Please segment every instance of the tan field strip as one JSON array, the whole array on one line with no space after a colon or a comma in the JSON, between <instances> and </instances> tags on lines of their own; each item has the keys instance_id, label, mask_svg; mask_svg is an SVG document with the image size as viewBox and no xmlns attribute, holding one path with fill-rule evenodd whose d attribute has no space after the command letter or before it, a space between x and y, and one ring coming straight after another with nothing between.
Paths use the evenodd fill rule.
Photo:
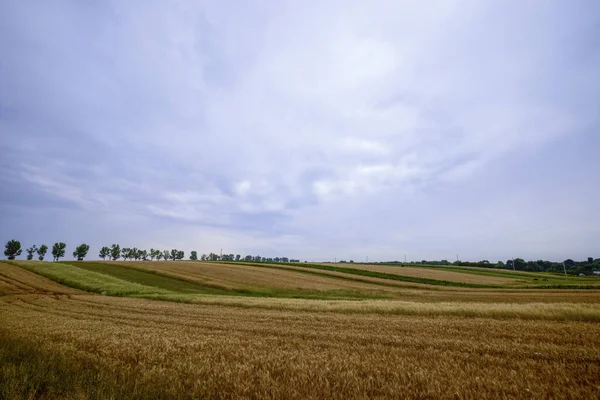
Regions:
<instances>
[{"instance_id":1,"label":"tan field strip","mask_svg":"<svg viewBox=\"0 0 600 400\"><path fill-rule=\"evenodd\" d=\"M366 282L390 287L411 288L419 288L433 290L464 290L458 287L445 286L445 287L420 283L397 281L386 279L366 276L352 275L342 272L323 270L317 270L304 267L291 265L283 263L273 264L264 263L264 267L273 267L292 271L305 272L317 272L320 274L327 275L332 277L357 279Z\"/></svg>"},{"instance_id":2,"label":"tan field strip","mask_svg":"<svg viewBox=\"0 0 600 400\"><path fill-rule=\"evenodd\" d=\"M230 307L219 305L195 305L93 295L59 296L23 295L0 297L0 337L34 343L49 355L59 354L66 359L86 360L101 368L104 381L132 382L141 398L332 398L336 399L361 398L597 398L600 393L600 323L572 321L568 323L542 320L482 318L437 315L427 316L390 315Z\"/></svg>"},{"instance_id":3,"label":"tan field strip","mask_svg":"<svg viewBox=\"0 0 600 400\"><path fill-rule=\"evenodd\" d=\"M68 294L73 294L82 293L81 291L61 285L53 281L19 267L0 262L0 295L20 293L45 293Z\"/></svg>"},{"instance_id":4,"label":"tan field strip","mask_svg":"<svg viewBox=\"0 0 600 400\"><path fill-rule=\"evenodd\" d=\"M381 265L377 265L349 263L334 265L341 266L345 268L352 268L398 275L405 276L441 280L476 284L491 285L505 285L517 282L517 279L481 275L477 275L466 273L441 270L437 270L429 268L408 267ZM330 264L322 264L325 265L332 265Z\"/></svg>"},{"instance_id":5,"label":"tan field strip","mask_svg":"<svg viewBox=\"0 0 600 400\"><path fill-rule=\"evenodd\" d=\"M312 273L304 273L304 269L285 266L285 270L281 269L260 267L244 264L213 263L203 262L180 262L156 261L154 262L134 262L118 263L118 265L135 267L164 273L202 284L214 285L226 288L241 289L248 287L284 289L330 290L335 289L373 291L398 291L403 285L394 285L383 279L373 279L349 276L347 274L327 273L319 275Z\"/></svg>"}]
</instances>

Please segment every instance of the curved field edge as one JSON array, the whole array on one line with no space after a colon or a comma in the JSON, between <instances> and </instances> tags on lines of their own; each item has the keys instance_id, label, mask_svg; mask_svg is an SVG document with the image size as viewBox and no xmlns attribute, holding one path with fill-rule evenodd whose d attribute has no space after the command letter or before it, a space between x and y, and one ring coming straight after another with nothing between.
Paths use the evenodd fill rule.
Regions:
<instances>
[{"instance_id":1,"label":"curved field edge","mask_svg":"<svg viewBox=\"0 0 600 400\"><path fill-rule=\"evenodd\" d=\"M339 272L351 275L355 275L371 277L390 280L424 284L428 285L465 288L482 289L563 289L586 290L600 290L600 286L596 285L549 284L545 285L512 286L510 285L492 285L468 283L407 276L398 275L390 273L377 272L356 268L341 267L329 265L305 263L287 263L286 265L311 269L323 270L335 272ZM246 263L252 265L261 265L258 263ZM268 266L273 264L264 264Z\"/></svg>"},{"instance_id":2,"label":"curved field edge","mask_svg":"<svg viewBox=\"0 0 600 400\"><path fill-rule=\"evenodd\" d=\"M194 285L200 289L196 294L210 295L252 297L315 299L325 300L330 299L386 299L393 298L393 293L380 291L368 290L336 289L290 289L273 287L269 288L248 286L237 288L233 288L213 283L202 282L201 280L183 276L174 272L169 272L152 268L152 264L144 265L144 263L124 262L117 263L89 262L69 262L69 264L101 273L113 274L117 275L119 270L125 270L136 271L160 278L153 281L160 286L161 280L168 279L175 280L183 284ZM171 286L171 292L183 292L183 291ZM364 282L350 278L348 280ZM193 261L186 264L193 265Z\"/></svg>"},{"instance_id":3,"label":"curved field edge","mask_svg":"<svg viewBox=\"0 0 600 400\"><path fill-rule=\"evenodd\" d=\"M18 262L4 262L30 271L65 286L85 291L113 296L126 296L136 294L168 294L172 292L166 290L123 280L104 274L85 270L68 264L58 263L37 262L33 261L27 262L20 261Z\"/></svg>"},{"instance_id":4,"label":"curved field edge","mask_svg":"<svg viewBox=\"0 0 600 400\"><path fill-rule=\"evenodd\" d=\"M237 289L229 289L211 285L204 285L189 280L185 281L176 276L167 274L138 267L125 263L117 265L98 263L77 262L57 263L49 263L33 261L7 262L7 264L23 268L65 286L90 292L113 296L143 297L152 299L156 295L185 294L185 291L179 290L174 286L174 282L165 282L166 280L177 281L184 287L189 287L192 283L197 290L193 294L201 296L229 296L252 297L313 299L325 300L332 299L388 299L392 297L390 293L380 292L339 289L323 290L296 290L272 288L268 289L245 288ZM130 270L138 271L137 275L129 275L128 279L122 279L125 275L120 270ZM134 278L143 278L147 284L142 284L135 282ZM158 278L151 281L142 273Z\"/></svg>"},{"instance_id":5,"label":"curved field edge","mask_svg":"<svg viewBox=\"0 0 600 400\"><path fill-rule=\"evenodd\" d=\"M398 289L420 289L439 290L438 287L433 287L429 285L409 283L402 283L387 281L382 279L356 276L332 271L325 271L305 269L294 266L269 264L234 263L224 262L206 262L212 265L227 265L242 268L246 266L271 270L283 271L289 273L308 275L323 278L356 283L380 286L382 291L389 288ZM198 276L184 275L180 273L156 268L156 263L134 262L119 262L119 265L128 268L140 270L158 275L166 276L193 283L197 283L222 289L233 290L230 286L222 285L213 282L209 284ZM379 290L367 289L357 289L363 293L375 293L377 298L381 297ZM204 262L186 261L182 262L177 262L178 265L184 264L190 266L197 264L204 264ZM388 292L383 297L390 297ZM246 293L247 291L240 290L241 293ZM160 264L166 263L161 260ZM293 290L288 288L286 291Z\"/></svg>"},{"instance_id":6,"label":"curved field edge","mask_svg":"<svg viewBox=\"0 0 600 400\"><path fill-rule=\"evenodd\" d=\"M398 275L390 273L378 272L355 268L342 267L327 265L304 263L286 263L286 265L310 269L338 272L344 273L350 275L356 275L404 282L417 283L438 286L446 286L466 288L479 288L483 289L500 288L504 286L496 285L489 285L469 283L433 279ZM245 264L260 266L260 263L247 263ZM264 265L274 265L272 264L261 264Z\"/></svg>"},{"instance_id":7,"label":"curved field edge","mask_svg":"<svg viewBox=\"0 0 600 400\"><path fill-rule=\"evenodd\" d=\"M63 285L35 273L19 267L5 263L0 263L0 295L23 294L21 293L40 294L81 294L86 292Z\"/></svg>"},{"instance_id":8,"label":"curved field edge","mask_svg":"<svg viewBox=\"0 0 600 400\"><path fill-rule=\"evenodd\" d=\"M488 268L459 266L412 264L384 263L366 265L380 265L401 268L408 268L437 270L451 272L457 272L480 276L485 276L507 278L514 279L523 283L544 286L554 285L587 286L600 288L600 278L587 276L586 277L566 276L558 273L522 271L497 268ZM582 279L592 283L590 284L581 284ZM357 263L358 267L362 264Z\"/></svg>"}]
</instances>

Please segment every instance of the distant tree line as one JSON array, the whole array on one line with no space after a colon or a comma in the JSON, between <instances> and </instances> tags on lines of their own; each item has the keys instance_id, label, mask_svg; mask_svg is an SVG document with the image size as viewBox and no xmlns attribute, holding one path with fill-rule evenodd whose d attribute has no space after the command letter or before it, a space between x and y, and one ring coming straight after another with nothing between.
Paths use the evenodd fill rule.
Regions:
<instances>
[{"instance_id":1,"label":"distant tree line","mask_svg":"<svg viewBox=\"0 0 600 400\"><path fill-rule=\"evenodd\" d=\"M122 247L118 244L112 244L112 247L104 246L100 249L98 256L102 259L116 261L121 259L138 261L183 260L185 256L185 251L176 249L164 250L160 250L152 248L148 251L134 247ZM194 261L200 260L205 261L271 262L299 262L299 260L290 259L286 257L281 257L269 258L258 256L247 255L243 257L239 254L222 254L220 255L215 253L203 254L199 257L197 251L190 251L189 260ZM15 240L11 240L6 243L4 253L9 260L13 260L22 254L21 242ZM39 261L43 261L48 249L46 245L38 246L34 245L26 250L27 256L27 260L32 260L36 254ZM57 261L65 256L66 250L66 244L63 242L58 242L53 245L52 249L53 261ZM73 257L80 261L84 260L90 250L90 246L84 243L76 247L73 253Z\"/></svg>"},{"instance_id":2,"label":"distant tree line","mask_svg":"<svg viewBox=\"0 0 600 400\"><path fill-rule=\"evenodd\" d=\"M521 258L509 259L505 262L499 261L492 263L486 259L478 262L460 261L449 262L448 260L434 261L425 260L408 263L397 261L390 261L385 264L402 264L433 265L440 266L449 265L471 267L491 268L513 270L533 272L541 272L564 273L577 275L582 274L588 275L596 271L600 270L600 258L588 257L586 261L575 261L571 259L567 259L562 262L555 262L543 260L531 261L526 261Z\"/></svg>"}]
</instances>

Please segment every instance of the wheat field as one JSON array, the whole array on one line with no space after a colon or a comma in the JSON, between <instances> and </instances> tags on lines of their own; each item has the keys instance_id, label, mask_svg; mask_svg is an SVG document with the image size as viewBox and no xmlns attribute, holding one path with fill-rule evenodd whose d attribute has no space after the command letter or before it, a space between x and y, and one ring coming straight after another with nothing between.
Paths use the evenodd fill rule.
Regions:
<instances>
[{"instance_id":1,"label":"wheat field","mask_svg":"<svg viewBox=\"0 0 600 400\"><path fill-rule=\"evenodd\" d=\"M505 292L489 290L445 288L430 291L437 300L427 301L427 290L406 288L408 299L326 300L235 296L173 291L163 292L172 281L158 281L155 294L146 293L149 281L144 281L143 298L115 297L68 288L20 266L0 263L0 398L89 399L297 398L325 398L598 398L600 394L600 295L597 291L513 290ZM84 280L86 270L67 264L55 264L63 267L53 269ZM106 284L115 284L113 275Z\"/></svg>"}]
</instances>

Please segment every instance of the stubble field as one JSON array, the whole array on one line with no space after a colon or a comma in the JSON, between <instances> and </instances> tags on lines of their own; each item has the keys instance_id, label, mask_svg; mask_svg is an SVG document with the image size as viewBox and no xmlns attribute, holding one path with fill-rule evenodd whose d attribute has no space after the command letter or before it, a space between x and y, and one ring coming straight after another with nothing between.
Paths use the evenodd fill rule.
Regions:
<instances>
[{"instance_id":1,"label":"stubble field","mask_svg":"<svg viewBox=\"0 0 600 400\"><path fill-rule=\"evenodd\" d=\"M120 398L566 398L598 398L600 394L600 293L595 290L552 290L464 288L437 286L403 287L379 278L392 286L363 281L352 273L345 279L286 269L240 265L175 262L147 263L53 263L19 262L12 264L0 263L0 398ZM293 296L278 296L289 291Z\"/></svg>"}]
</instances>

